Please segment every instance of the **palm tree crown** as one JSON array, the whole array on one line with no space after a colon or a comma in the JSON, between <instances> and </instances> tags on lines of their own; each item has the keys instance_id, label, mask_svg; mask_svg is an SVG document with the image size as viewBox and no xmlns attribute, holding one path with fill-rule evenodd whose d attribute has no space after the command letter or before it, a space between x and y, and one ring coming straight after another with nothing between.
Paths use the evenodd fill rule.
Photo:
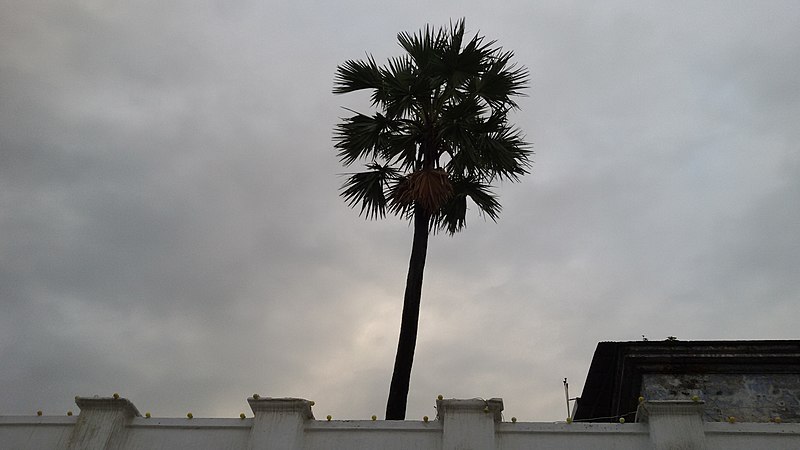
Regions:
<instances>
[{"instance_id":1,"label":"palm tree crown","mask_svg":"<svg viewBox=\"0 0 800 450\"><path fill-rule=\"evenodd\" d=\"M501 208L490 184L498 178L515 181L528 172L531 152L519 129L508 123L508 112L518 107L515 100L526 86L528 71L510 62L514 54L477 35L466 43L464 39L464 21L460 20L446 29L434 32L429 26L415 34L399 33L398 39L406 54L391 59L380 68L371 56L364 60L348 60L337 68L333 93L341 94L365 89L371 91L372 106L380 110L371 116L355 112L336 127L334 139L342 165L349 166L359 160L367 160L366 170L349 175L340 193L350 206L358 207L367 218L384 217L387 211L411 219L419 206L429 218L429 228L454 233L466 226L467 196L487 216L495 221Z\"/></svg>"}]
</instances>

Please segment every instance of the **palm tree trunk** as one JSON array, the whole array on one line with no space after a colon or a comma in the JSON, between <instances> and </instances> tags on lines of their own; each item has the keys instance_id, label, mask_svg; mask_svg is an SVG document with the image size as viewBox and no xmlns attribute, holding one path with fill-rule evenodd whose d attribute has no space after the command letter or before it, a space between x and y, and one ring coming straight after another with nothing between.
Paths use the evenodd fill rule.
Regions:
<instances>
[{"instance_id":1,"label":"palm tree trunk","mask_svg":"<svg viewBox=\"0 0 800 450\"><path fill-rule=\"evenodd\" d=\"M430 214L419 205L415 205L414 220L414 235L405 292L399 339L394 367L386 410L386 420L405 420L408 392L417 336L424 267L426 259L429 231Z\"/></svg>"}]
</instances>

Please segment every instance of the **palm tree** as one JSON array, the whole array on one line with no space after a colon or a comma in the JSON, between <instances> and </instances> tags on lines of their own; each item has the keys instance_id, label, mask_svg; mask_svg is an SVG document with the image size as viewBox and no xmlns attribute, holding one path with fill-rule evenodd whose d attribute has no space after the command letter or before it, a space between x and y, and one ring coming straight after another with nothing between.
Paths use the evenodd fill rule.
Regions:
<instances>
[{"instance_id":1,"label":"palm tree","mask_svg":"<svg viewBox=\"0 0 800 450\"><path fill-rule=\"evenodd\" d=\"M343 165L347 167L359 160L367 160L365 171L349 174L340 192L345 201L368 219L383 218L389 212L414 222L414 231L397 352L386 411L386 420L404 420L417 334L424 268L430 231L445 231L452 235L465 227L469 198L482 214L495 221L502 207L490 187L495 180L516 181L529 170L531 151L519 129L508 123L508 112L517 108L515 101L527 84L528 70L511 62L514 54L477 35L466 43L463 19L435 32L430 26L414 34L398 33L398 40L406 54L389 59L385 66L378 66L371 55L365 60L348 60L337 68L333 92L339 94L362 90L370 90L372 107L379 110L368 116L348 109L353 115L337 125L334 136L335 148Z\"/></svg>"}]
</instances>

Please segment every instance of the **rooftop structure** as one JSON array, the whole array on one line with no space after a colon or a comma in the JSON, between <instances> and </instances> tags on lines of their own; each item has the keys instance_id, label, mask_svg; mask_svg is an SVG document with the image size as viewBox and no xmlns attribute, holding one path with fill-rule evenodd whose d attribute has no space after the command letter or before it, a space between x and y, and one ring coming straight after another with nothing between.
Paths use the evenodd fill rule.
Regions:
<instances>
[{"instance_id":1,"label":"rooftop structure","mask_svg":"<svg viewBox=\"0 0 800 450\"><path fill-rule=\"evenodd\" d=\"M731 417L748 422L800 422L800 341L773 340L769 341L667 341L601 342L597 346L581 396L576 402L572 418L577 421L614 422L621 418L631 420L635 418L640 396L647 400L685 400L698 399L705 402L703 420L709 422L725 422Z\"/></svg>"}]
</instances>

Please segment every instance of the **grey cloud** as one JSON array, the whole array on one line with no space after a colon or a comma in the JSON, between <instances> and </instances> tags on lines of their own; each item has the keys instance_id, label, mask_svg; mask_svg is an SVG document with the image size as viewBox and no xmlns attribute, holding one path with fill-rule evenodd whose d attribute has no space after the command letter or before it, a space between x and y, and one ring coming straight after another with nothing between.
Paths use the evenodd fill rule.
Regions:
<instances>
[{"instance_id":1,"label":"grey cloud","mask_svg":"<svg viewBox=\"0 0 800 450\"><path fill-rule=\"evenodd\" d=\"M0 401L2 413L61 412L74 408L72 396L121 391L143 409L162 415L239 415L249 394L307 396L337 418L364 418L381 413L390 375L412 230L399 218L366 223L336 197L343 171L331 147L331 129L345 106L368 112L364 97L330 95L335 65L368 52L380 60L399 52L394 33L449 21L452 5L427 8L424 16L409 4L390 4L375 12L373 3L356 1L313 8L291 4L199 2L116 4L85 2L69 4L15 1L0 21L0 372L7 394ZM498 187L504 209L498 224L470 215L465 233L431 240L409 417L432 416L435 395L504 396L508 413L524 420L556 420L563 415L562 377L579 393L596 341L650 338L790 338L797 315L793 276L800 265L796 233L798 190L796 49L798 8L792 1L755 6L706 3L576 5L518 2L502 8L459 3L470 29L496 38L532 70L533 86L515 117L537 150L532 177ZM370 16L343 16L341 11L370 10Z\"/></svg>"}]
</instances>

